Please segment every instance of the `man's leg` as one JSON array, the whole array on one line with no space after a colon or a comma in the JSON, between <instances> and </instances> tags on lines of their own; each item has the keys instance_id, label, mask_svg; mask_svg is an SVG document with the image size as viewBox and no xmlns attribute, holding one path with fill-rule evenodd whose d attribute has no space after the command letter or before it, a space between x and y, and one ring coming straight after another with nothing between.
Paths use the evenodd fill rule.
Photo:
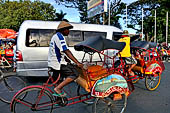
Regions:
<instances>
[{"instance_id":1,"label":"man's leg","mask_svg":"<svg viewBox=\"0 0 170 113\"><path fill-rule=\"evenodd\" d=\"M133 67L137 64L132 64L128 70L129 74L133 75L131 76L135 75L133 71L132 72Z\"/></svg>"},{"instance_id":2,"label":"man's leg","mask_svg":"<svg viewBox=\"0 0 170 113\"><path fill-rule=\"evenodd\" d=\"M78 72L77 75L75 71L77 70L73 70L75 69L71 66L73 65L61 65L61 68L60 73L62 77L67 78L63 81L55 88L53 89L57 92L55 93L59 93L58 94L62 92L62 88L73 81L78 77Z\"/></svg>"},{"instance_id":3,"label":"man's leg","mask_svg":"<svg viewBox=\"0 0 170 113\"><path fill-rule=\"evenodd\" d=\"M55 92L59 94L59 93L63 92L62 91L61 92L62 88L71 82L75 80L72 78L67 77L67 78L56 87L54 88Z\"/></svg>"},{"instance_id":4,"label":"man's leg","mask_svg":"<svg viewBox=\"0 0 170 113\"><path fill-rule=\"evenodd\" d=\"M128 68L129 75L130 73L133 77L135 75L133 71L132 70L135 66L137 64L137 60L132 56L130 57L131 61L131 65L129 69Z\"/></svg>"}]
</instances>

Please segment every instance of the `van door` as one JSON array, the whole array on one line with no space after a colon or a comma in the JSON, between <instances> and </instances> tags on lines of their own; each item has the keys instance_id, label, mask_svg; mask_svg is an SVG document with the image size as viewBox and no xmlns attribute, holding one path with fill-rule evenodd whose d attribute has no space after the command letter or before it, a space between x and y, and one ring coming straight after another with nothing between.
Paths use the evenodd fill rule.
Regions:
<instances>
[{"instance_id":1,"label":"van door","mask_svg":"<svg viewBox=\"0 0 170 113\"><path fill-rule=\"evenodd\" d=\"M28 29L26 33L26 39L25 46L21 48L18 48L19 51L21 51L22 57L22 61L18 61L17 66L17 70L21 71L19 72L25 72L23 73L27 75L25 76L45 76L41 72L42 70L42 72L46 71L47 72L48 63L47 62L48 53L48 49L51 38L56 32L56 30L54 29ZM37 75L34 74L36 73Z\"/></svg>"}]
</instances>

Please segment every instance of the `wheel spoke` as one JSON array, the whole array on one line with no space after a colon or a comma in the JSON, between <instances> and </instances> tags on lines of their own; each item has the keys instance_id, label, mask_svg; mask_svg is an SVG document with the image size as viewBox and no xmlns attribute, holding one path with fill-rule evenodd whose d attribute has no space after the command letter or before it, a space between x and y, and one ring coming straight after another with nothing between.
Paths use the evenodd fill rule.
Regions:
<instances>
[{"instance_id":1,"label":"wheel spoke","mask_svg":"<svg viewBox=\"0 0 170 113\"><path fill-rule=\"evenodd\" d=\"M49 92L45 91L41 97L41 99L39 96L42 89L40 88L34 87L36 88L29 88L25 90L24 90L15 97L17 100L15 100L12 107L14 110L14 112L12 113L22 113L27 112L32 113L37 111L39 113L51 113L53 108L53 101L52 96ZM21 97L26 94L27 95L23 98ZM22 101L20 103L16 101L18 100Z\"/></svg>"},{"instance_id":2,"label":"wheel spoke","mask_svg":"<svg viewBox=\"0 0 170 113\"><path fill-rule=\"evenodd\" d=\"M154 90L159 86L160 82L160 78L161 80L160 75L159 73L158 76L154 77L154 75L152 76L146 76L145 83L147 89L150 90Z\"/></svg>"},{"instance_id":3,"label":"wheel spoke","mask_svg":"<svg viewBox=\"0 0 170 113\"><path fill-rule=\"evenodd\" d=\"M93 113L118 113L123 112L126 106L127 101L127 97L125 95L121 96L123 97L122 100L116 100L118 101L111 100L114 98L112 97L106 97L102 99L101 98L97 98L93 106Z\"/></svg>"}]
</instances>

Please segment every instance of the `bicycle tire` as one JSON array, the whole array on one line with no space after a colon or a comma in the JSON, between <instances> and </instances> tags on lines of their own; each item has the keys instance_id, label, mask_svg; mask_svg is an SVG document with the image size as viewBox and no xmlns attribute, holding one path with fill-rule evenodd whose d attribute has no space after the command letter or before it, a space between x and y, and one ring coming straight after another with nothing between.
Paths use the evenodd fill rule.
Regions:
<instances>
[{"instance_id":1,"label":"bicycle tire","mask_svg":"<svg viewBox=\"0 0 170 113\"><path fill-rule=\"evenodd\" d=\"M12 106L12 113L36 113L34 112L43 113L52 113L53 108L53 104L52 104L54 102L52 94L50 93L46 90L44 92L42 97L39 101L38 105L39 109L32 108L35 106L35 100L36 102L39 94L40 96L40 93L42 89L43 88L34 87L32 88L28 88L22 91L18 94L16 95L12 105L11 108ZM44 103L45 105L52 103L51 107L50 105L47 107L43 108ZM25 95L26 92L26 94L25 98L22 99L22 96ZM20 102L16 101L19 100L20 100ZM20 98L21 96L21 100ZM42 106L40 106L41 104ZM26 104L23 104L24 103ZM29 106L31 107L28 107Z\"/></svg>"},{"instance_id":2,"label":"bicycle tire","mask_svg":"<svg viewBox=\"0 0 170 113\"><path fill-rule=\"evenodd\" d=\"M0 90L1 88L0 95L0 100L6 103L10 104L11 101L16 92L17 92L21 89L27 86L25 81L19 77L15 75L7 75L3 76L0 80ZM0 72L1 74L3 73L1 72Z\"/></svg>"},{"instance_id":3,"label":"bicycle tire","mask_svg":"<svg viewBox=\"0 0 170 113\"><path fill-rule=\"evenodd\" d=\"M104 98L96 98L96 99L93 106L92 107L92 113L123 113L126 107L127 103L127 96L123 94L122 95L122 99L120 100L114 101L112 96L111 95L113 95L112 93L110 96Z\"/></svg>"},{"instance_id":4,"label":"bicycle tire","mask_svg":"<svg viewBox=\"0 0 170 113\"><path fill-rule=\"evenodd\" d=\"M87 94L88 93L84 88L79 85L78 86L77 91L77 95L80 96L84 94ZM82 103L89 105L90 105L94 104L95 98L91 99L85 101L82 101ZM86 98L90 98L90 94L89 97L83 97L85 98L81 97L79 99L81 100Z\"/></svg>"},{"instance_id":5,"label":"bicycle tire","mask_svg":"<svg viewBox=\"0 0 170 113\"><path fill-rule=\"evenodd\" d=\"M152 91L157 89L160 83L161 78L161 74L160 73L156 73L159 75L155 77L153 76L155 75L147 76L145 78L145 85L148 90Z\"/></svg>"}]
</instances>

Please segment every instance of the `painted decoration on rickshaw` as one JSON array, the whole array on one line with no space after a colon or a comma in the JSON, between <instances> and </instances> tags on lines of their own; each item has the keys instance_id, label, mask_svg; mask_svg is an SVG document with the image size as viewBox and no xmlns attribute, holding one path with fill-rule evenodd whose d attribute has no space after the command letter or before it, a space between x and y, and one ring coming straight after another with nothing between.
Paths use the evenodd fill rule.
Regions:
<instances>
[{"instance_id":1,"label":"painted decoration on rickshaw","mask_svg":"<svg viewBox=\"0 0 170 113\"><path fill-rule=\"evenodd\" d=\"M159 64L155 63L151 64L145 71L145 74L155 74L156 72L160 72L161 74L162 70L162 69Z\"/></svg>"},{"instance_id":2,"label":"painted decoration on rickshaw","mask_svg":"<svg viewBox=\"0 0 170 113\"><path fill-rule=\"evenodd\" d=\"M5 54L5 50L0 50L0 55L4 55Z\"/></svg>"},{"instance_id":3,"label":"painted decoration on rickshaw","mask_svg":"<svg viewBox=\"0 0 170 113\"><path fill-rule=\"evenodd\" d=\"M106 97L110 95L111 93L116 91L120 93L121 94L125 93L129 91L127 83L125 79L125 78L120 75L116 74L112 74L108 76L97 81L93 87L92 90L91 95L97 97Z\"/></svg>"},{"instance_id":4,"label":"painted decoration on rickshaw","mask_svg":"<svg viewBox=\"0 0 170 113\"><path fill-rule=\"evenodd\" d=\"M5 55L8 56L14 57L12 56L14 56L13 49L6 49L5 51Z\"/></svg>"}]
</instances>

